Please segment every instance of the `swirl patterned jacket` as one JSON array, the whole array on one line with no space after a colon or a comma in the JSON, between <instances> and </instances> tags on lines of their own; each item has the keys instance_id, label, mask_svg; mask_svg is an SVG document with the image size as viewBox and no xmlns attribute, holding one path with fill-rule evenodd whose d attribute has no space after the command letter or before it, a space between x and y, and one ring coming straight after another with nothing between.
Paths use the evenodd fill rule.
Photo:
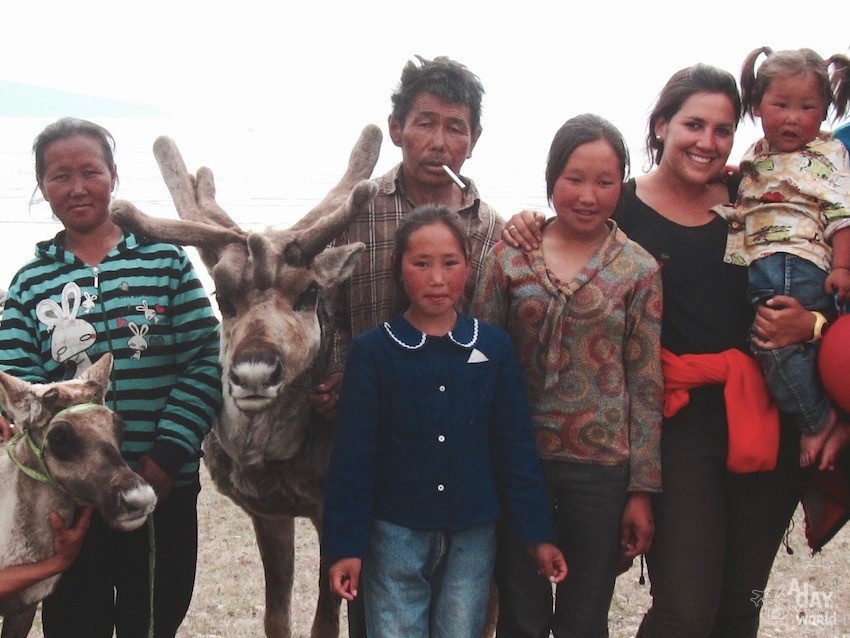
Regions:
<instances>
[{"instance_id":1,"label":"swirl patterned jacket","mask_svg":"<svg viewBox=\"0 0 850 638\"><path fill-rule=\"evenodd\" d=\"M613 466L630 465L629 491L661 491L660 438L663 381L660 360L660 335L662 298L659 263L610 221L610 232L603 245L572 281L560 281L547 270L541 248L526 254L500 241L487 257L471 310L474 316L505 328L513 338L525 376L526 390L536 431L538 450L542 458Z\"/></svg>"}]
</instances>

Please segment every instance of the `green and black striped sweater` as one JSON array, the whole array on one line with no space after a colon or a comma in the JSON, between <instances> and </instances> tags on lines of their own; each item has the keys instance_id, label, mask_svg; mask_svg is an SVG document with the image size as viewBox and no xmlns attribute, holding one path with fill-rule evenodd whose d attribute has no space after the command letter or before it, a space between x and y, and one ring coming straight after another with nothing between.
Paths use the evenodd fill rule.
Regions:
<instances>
[{"instance_id":1,"label":"green and black striped sweater","mask_svg":"<svg viewBox=\"0 0 850 638\"><path fill-rule=\"evenodd\" d=\"M121 453L133 469L144 454L150 457L181 486L197 480L201 444L221 403L218 324L204 289L186 253L178 246L145 240L128 232L97 267L90 267L62 247L62 231L52 240L38 243L35 258L14 275L0 325L0 369L29 382L43 383L73 378L107 352L113 353L115 364L106 404L120 414L126 424Z\"/></svg>"}]
</instances>

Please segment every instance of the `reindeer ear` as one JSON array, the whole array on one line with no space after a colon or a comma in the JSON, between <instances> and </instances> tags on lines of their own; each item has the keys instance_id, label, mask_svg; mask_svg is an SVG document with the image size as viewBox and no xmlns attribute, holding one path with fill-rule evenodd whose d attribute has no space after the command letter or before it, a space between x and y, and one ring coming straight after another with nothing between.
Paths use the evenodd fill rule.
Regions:
<instances>
[{"instance_id":1,"label":"reindeer ear","mask_svg":"<svg viewBox=\"0 0 850 638\"><path fill-rule=\"evenodd\" d=\"M83 381L90 382L98 385L101 390L100 398L101 402L104 398L109 385L113 362L113 355L110 353L106 353L80 376Z\"/></svg>"},{"instance_id":2,"label":"reindeer ear","mask_svg":"<svg viewBox=\"0 0 850 638\"><path fill-rule=\"evenodd\" d=\"M365 248L365 244L358 242L326 249L315 258L313 266L318 283L324 288L330 288L344 281L350 277L360 255Z\"/></svg>"},{"instance_id":3,"label":"reindeer ear","mask_svg":"<svg viewBox=\"0 0 850 638\"><path fill-rule=\"evenodd\" d=\"M29 414L29 407L35 399L30 384L0 370L0 404L3 408L10 421L21 423L25 421Z\"/></svg>"}]
</instances>

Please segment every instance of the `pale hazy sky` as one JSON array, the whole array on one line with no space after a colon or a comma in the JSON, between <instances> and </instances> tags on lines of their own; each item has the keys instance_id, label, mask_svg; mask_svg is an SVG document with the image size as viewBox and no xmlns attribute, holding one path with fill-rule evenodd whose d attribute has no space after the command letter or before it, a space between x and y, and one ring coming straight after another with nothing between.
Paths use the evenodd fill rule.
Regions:
<instances>
[{"instance_id":1,"label":"pale hazy sky","mask_svg":"<svg viewBox=\"0 0 850 638\"><path fill-rule=\"evenodd\" d=\"M674 71L699 61L722 67L737 75L745 54L764 44L776 49L809 46L825 56L850 52L850 2L831 2L831 17L822 17L819 3L796 3L792 12L761 2L720 0L712 2L650 1L617 2L561 0L482 1L351 1L277 2L266 0L151 0L141 3L92 0L87 3L19 0L5 3L0 38L1 79L154 104L170 113L162 132L177 138L191 168L203 162L231 175L265 173L273 167L328 163L327 171L340 167L361 127L371 121L385 129L390 95L405 61L415 53L428 57L444 54L460 60L481 77L486 90L483 119L484 133L464 172L480 182L505 186L505 175L515 175L517 185L542 182L542 163L552 135L564 120L579 112L596 112L619 126L633 150L633 174L645 164L641 149L647 113L659 89ZM758 135L751 124L741 127L732 160ZM385 170L400 158L386 139L378 170ZM262 138L241 146L255 131ZM261 144L267 153L250 155ZM819 11L804 16L806 6ZM496 178L493 165L503 168Z\"/></svg>"}]
</instances>

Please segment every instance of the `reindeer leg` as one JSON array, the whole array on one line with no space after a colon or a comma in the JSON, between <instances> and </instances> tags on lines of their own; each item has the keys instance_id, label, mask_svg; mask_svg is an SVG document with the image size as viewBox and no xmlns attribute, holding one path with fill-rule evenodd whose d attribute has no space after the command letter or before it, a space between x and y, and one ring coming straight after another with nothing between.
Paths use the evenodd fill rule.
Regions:
<instances>
[{"instance_id":1,"label":"reindeer leg","mask_svg":"<svg viewBox=\"0 0 850 638\"><path fill-rule=\"evenodd\" d=\"M294 574L294 518L285 516L274 518L266 518L258 516L252 516L257 541L264 569L265 581L265 596L266 608L264 621L266 638L291 638L291 603Z\"/></svg>"},{"instance_id":2,"label":"reindeer leg","mask_svg":"<svg viewBox=\"0 0 850 638\"><path fill-rule=\"evenodd\" d=\"M26 638L31 628L37 608L37 604L19 613L5 616L3 617L2 628L2 632L0 632L0 637L5 638Z\"/></svg>"},{"instance_id":3,"label":"reindeer leg","mask_svg":"<svg viewBox=\"0 0 850 638\"><path fill-rule=\"evenodd\" d=\"M320 559L317 606L311 633L311 638L339 638L340 608L341 599L330 591L328 571L328 565ZM310 518L321 541L322 517L320 513Z\"/></svg>"}]
</instances>

